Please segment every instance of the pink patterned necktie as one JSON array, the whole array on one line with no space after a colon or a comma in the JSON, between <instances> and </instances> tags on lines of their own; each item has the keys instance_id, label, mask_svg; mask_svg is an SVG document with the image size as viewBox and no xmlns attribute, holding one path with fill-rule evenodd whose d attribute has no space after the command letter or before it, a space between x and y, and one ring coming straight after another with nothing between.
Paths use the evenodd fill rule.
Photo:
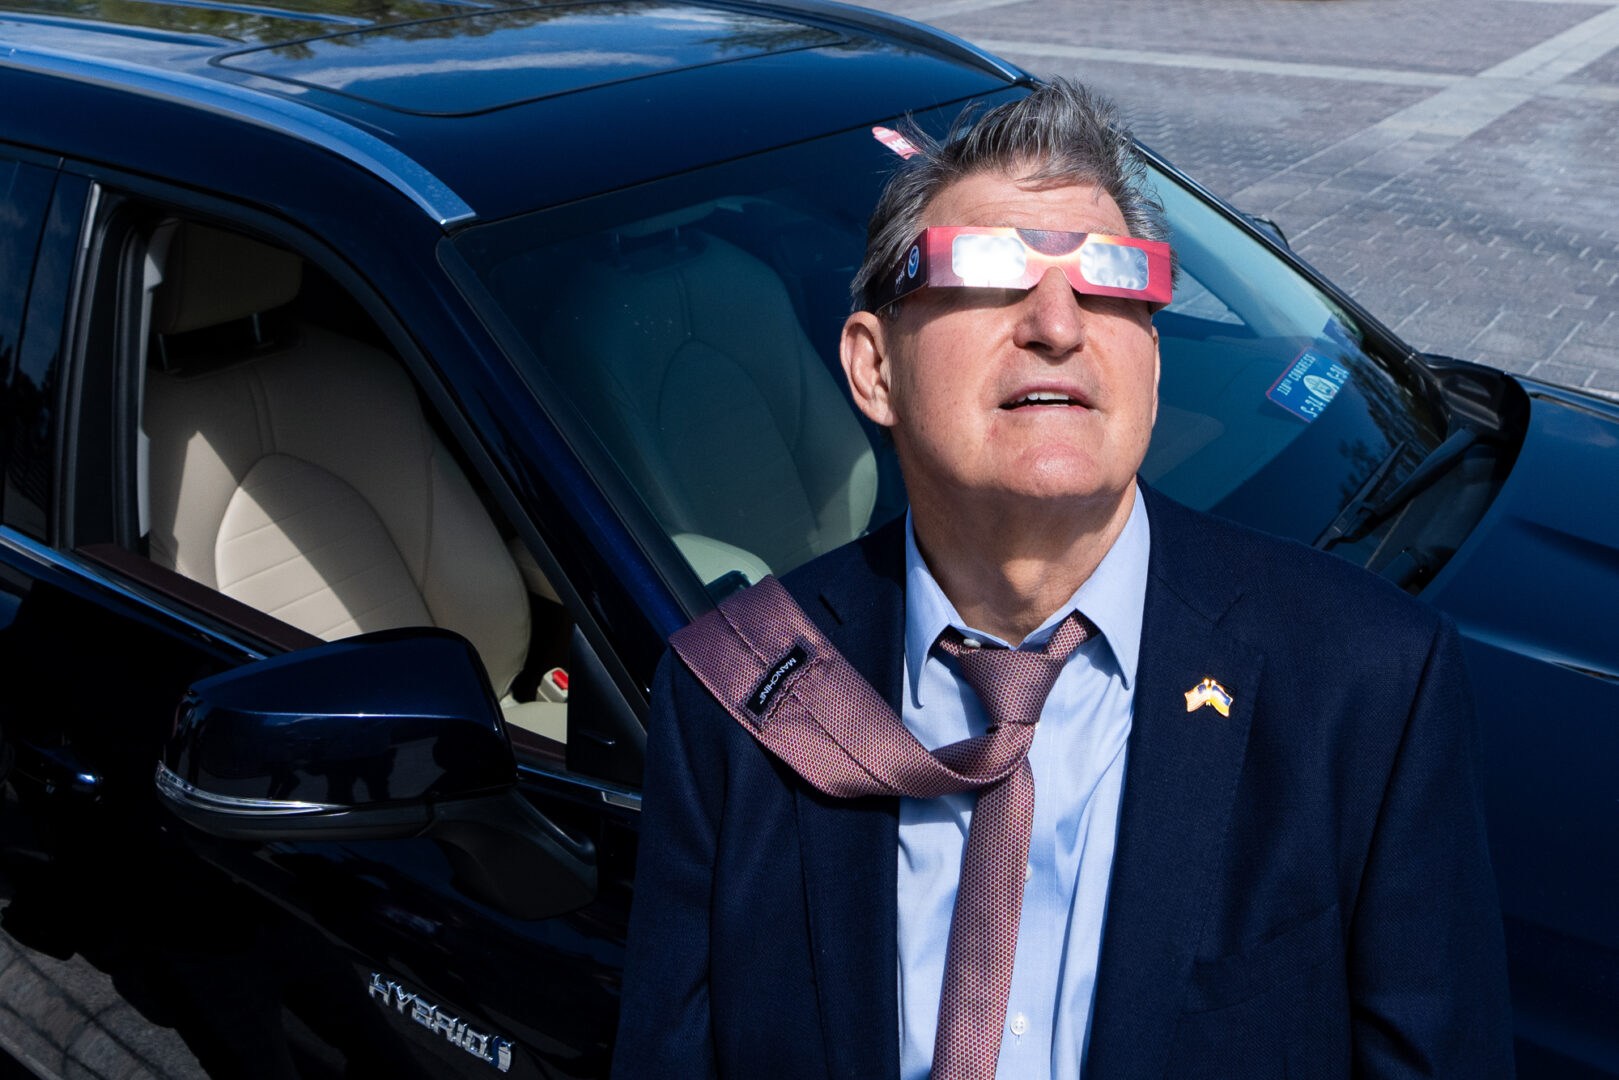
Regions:
<instances>
[{"instance_id":1,"label":"pink patterned necktie","mask_svg":"<svg viewBox=\"0 0 1619 1080\"><path fill-rule=\"evenodd\" d=\"M876 690L850 666L773 577L768 577L671 637L671 646L708 690L751 735L816 788L837 798L881 795L926 798L970 790L979 790L966 845L947 952L931 1080L992 1080L995 1074L1014 963L1034 803L1034 782L1026 758L1044 702L1070 653L1097 630L1077 611L1060 624L1043 651L968 646L951 630L937 644L956 658L963 678L980 698L991 725L988 732L928 752Z\"/></svg>"},{"instance_id":2,"label":"pink patterned necktie","mask_svg":"<svg viewBox=\"0 0 1619 1080\"><path fill-rule=\"evenodd\" d=\"M937 647L956 657L961 675L978 697L992 725L988 734L936 750L936 757L980 740L987 740L986 755L998 759L1012 758L1014 765L1003 778L981 787L972 817L952 920L933 1056L932 1080L992 1079L995 1074L1014 965L1035 798L1033 775L1026 758L1045 701L1070 653L1095 632L1094 626L1076 612L1061 624L1041 651L969 646L952 630L941 636Z\"/></svg>"}]
</instances>

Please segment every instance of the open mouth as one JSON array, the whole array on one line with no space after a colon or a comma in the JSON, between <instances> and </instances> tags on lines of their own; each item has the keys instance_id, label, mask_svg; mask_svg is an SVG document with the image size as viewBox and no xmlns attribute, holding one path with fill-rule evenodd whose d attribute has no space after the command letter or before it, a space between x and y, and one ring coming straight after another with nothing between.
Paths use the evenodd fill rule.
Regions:
<instances>
[{"instance_id":1,"label":"open mouth","mask_svg":"<svg viewBox=\"0 0 1619 1080\"><path fill-rule=\"evenodd\" d=\"M1001 409L1010 410L1028 407L1057 407L1070 406L1085 407L1085 401L1056 391L1034 391L1001 405Z\"/></svg>"}]
</instances>

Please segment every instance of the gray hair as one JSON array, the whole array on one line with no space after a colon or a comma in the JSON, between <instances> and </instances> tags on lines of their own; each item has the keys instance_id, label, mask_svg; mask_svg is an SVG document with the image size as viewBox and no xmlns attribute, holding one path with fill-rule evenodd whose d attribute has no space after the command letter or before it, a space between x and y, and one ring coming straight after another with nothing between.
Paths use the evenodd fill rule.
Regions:
<instances>
[{"instance_id":1,"label":"gray hair","mask_svg":"<svg viewBox=\"0 0 1619 1080\"><path fill-rule=\"evenodd\" d=\"M1095 184L1107 192L1120 208L1130 237L1167 242L1171 238L1162 205L1149 189L1146 164L1113 102L1081 84L1056 77L1021 99L996 106L977 116L977 103L965 107L941 143L909 123L905 135L920 151L903 162L888 181L869 222L865 258L850 287L854 310L872 310L874 285L890 272L917 236L926 207L945 187L969 176L988 172L1023 173L1019 179L1036 181L1076 181Z\"/></svg>"}]
</instances>

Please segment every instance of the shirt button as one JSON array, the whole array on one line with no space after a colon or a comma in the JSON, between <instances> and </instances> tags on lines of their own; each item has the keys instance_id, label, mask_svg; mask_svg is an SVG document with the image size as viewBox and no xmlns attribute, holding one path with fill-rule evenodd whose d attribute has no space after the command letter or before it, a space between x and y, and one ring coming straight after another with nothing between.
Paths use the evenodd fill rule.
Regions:
<instances>
[{"instance_id":1,"label":"shirt button","mask_svg":"<svg viewBox=\"0 0 1619 1080\"><path fill-rule=\"evenodd\" d=\"M1014 1035L1019 1036L1023 1035L1028 1029L1028 1023L1026 1018L1023 1014L1019 1013L1013 1019L1011 1023L1011 1030Z\"/></svg>"},{"instance_id":2,"label":"shirt button","mask_svg":"<svg viewBox=\"0 0 1619 1080\"><path fill-rule=\"evenodd\" d=\"M1034 869L1031 863L1026 863L1025 872L1025 882L1031 881L1034 873Z\"/></svg>"},{"instance_id":3,"label":"shirt button","mask_svg":"<svg viewBox=\"0 0 1619 1080\"><path fill-rule=\"evenodd\" d=\"M962 640L962 646L973 649L981 648L983 643L977 638L964 636Z\"/></svg>"}]
</instances>

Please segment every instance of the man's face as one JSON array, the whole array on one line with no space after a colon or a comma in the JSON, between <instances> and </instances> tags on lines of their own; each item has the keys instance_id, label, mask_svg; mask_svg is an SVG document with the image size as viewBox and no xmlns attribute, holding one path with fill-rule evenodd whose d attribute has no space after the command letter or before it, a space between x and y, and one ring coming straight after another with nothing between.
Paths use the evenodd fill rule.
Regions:
<instances>
[{"instance_id":1,"label":"man's face","mask_svg":"<svg viewBox=\"0 0 1619 1080\"><path fill-rule=\"evenodd\" d=\"M844 362L857 403L875 422L891 428L912 500L932 499L935 506L951 506L977 495L1056 499L1112 509L1124 497L1146 452L1157 407L1158 339L1145 302L1077 294L1054 269L1029 291L930 287L904 298L889 320L858 312L844 327ZM942 190L924 211L922 226L999 226L1126 235L1121 210L1105 191L1092 184L1025 184L1004 173L971 175Z\"/></svg>"}]
</instances>

